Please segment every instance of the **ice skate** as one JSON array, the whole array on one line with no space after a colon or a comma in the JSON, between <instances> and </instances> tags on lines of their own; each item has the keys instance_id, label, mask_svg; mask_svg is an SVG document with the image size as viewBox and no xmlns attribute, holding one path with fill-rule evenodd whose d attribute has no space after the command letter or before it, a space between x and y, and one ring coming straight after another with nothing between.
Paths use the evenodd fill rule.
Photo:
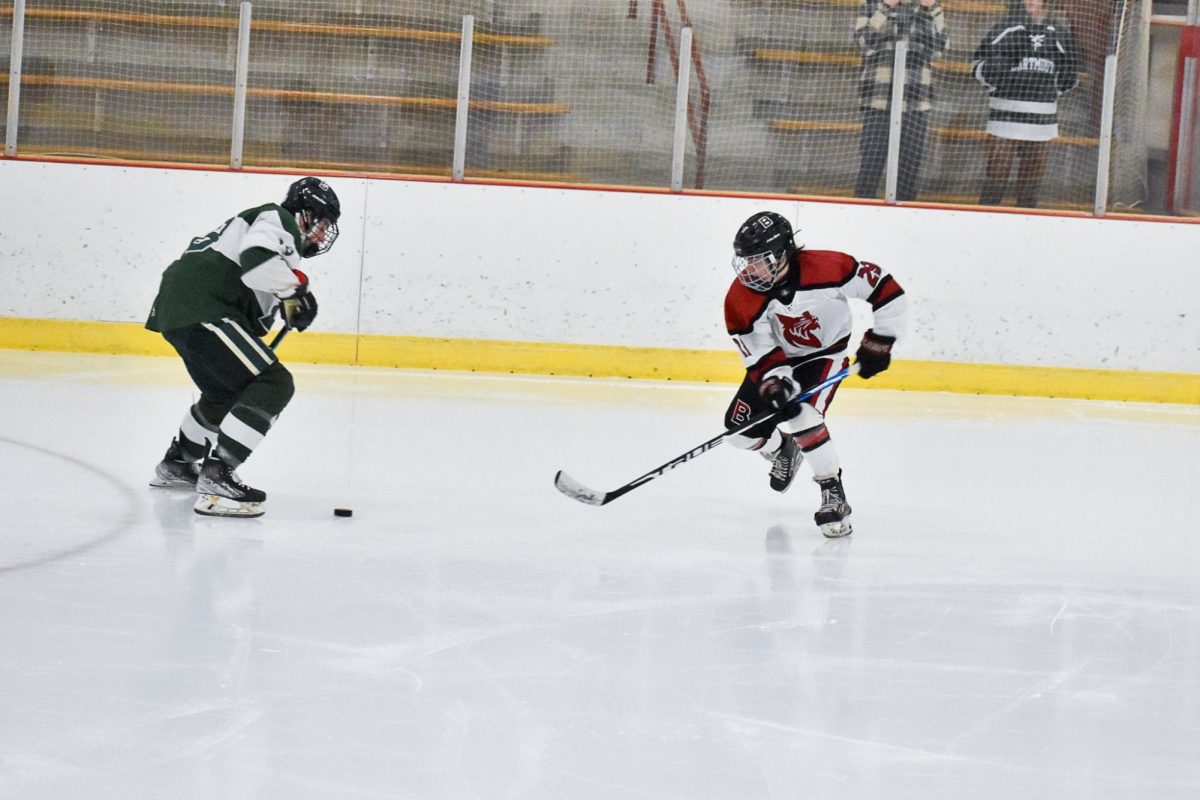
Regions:
<instances>
[{"instance_id":1,"label":"ice skate","mask_svg":"<svg viewBox=\"0 0 1200 800\"><path fill-rule=\"evenodd\" d=\"M195 487L199 495L194 508L195 513L208 516L245 517L249 518L261 516L265 513L260 504L267 498L265 492L248 486L242 483L233 468L219 458L211 456L205 460Z\"/></svg>"},{"instance_id":2,"label":"ice skate","mask_svg":"<svg viewBox=\"0 0 1200 800\"><path fill-rule=\"evenodd\" d=\"M181 447L177 439L173 439L171 445L161 461L155 468L155 476L148 484L153 487L164 488L186 488L191 489L196 486L200 470L200 465L185 458Z\"/></svg>"},{"instance_id":3,"label":"ice skate","mask_svg":"<svg viewBox=\"0 0 1200 800\"><path fill-rule=\"evenodd\" d=\"M813 477L820 487L822 495L822 504L814 516L815 521L824 536L831 539L845 537L853 531L849 518L852 510L846 500L840 470L837 476L823 479Z\"/></svg>"},{"instance_id":4,"label":"ice skate","mask_svg":"<svg viewBox=\"0 0 1200 800\"><path fill-rule=\"evenodd\" d=\"M803 453L791 435L784 434L782 444L774 455L770 471L770 487L774 490L781 493L786 491L790 486L804 458Z\"/></svg>"}]
</instances>

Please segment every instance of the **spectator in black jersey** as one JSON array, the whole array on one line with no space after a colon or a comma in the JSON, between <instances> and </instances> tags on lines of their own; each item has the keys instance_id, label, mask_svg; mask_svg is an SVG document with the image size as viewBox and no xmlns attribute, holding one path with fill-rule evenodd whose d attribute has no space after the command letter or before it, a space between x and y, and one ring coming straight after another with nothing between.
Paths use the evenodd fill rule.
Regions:
<instances>
[{"instance_id":1,"label":"spectator in black jersey","mask_svg":"<svg viewBox=\"0 0 1200 800\"><path fill-rule=\"evenodd\" d=\"M901 132L897 200L915 200L918 190L918 179L925 148L928 112L932 109L933 89L930 62L945 50L948 41L942 9L938 0L862 0L853 35L864 55L860 87L862 126L860 137L860 167L855 190L856 197L876 197L887 161L893 69L896 41L908 42Z\"/></svg>"},{"instance_id":2,"label":"spectator in black jersey","mask_svg":"<svg viewBox=\"0 0 1200 800\"><path fill-rule=\"evenodd\" d=\"M1057 99L1078 85L1078 56L1067 23L1051 16L1046 0L1011 0L1007 15L991 29L977 48L973 67L975 77L986 87L989 94L985 178L980 198L981 205L998 205L1003 199L1014 159L1018 161L1016 182L1017 206L1033 208L1038 205L1038 192L1045 169L1048 142L1058 136Z\"/></svg>"}]
</instances>

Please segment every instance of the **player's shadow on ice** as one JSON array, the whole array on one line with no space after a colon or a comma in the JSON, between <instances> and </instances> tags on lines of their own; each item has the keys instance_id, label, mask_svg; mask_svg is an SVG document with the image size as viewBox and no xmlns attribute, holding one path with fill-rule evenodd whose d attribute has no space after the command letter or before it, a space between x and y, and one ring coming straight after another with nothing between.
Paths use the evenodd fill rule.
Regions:
<instances>
[{"instance_id":1,"label":"player's shadow on ice","mask_svg":"<svg viewBox=\"0 0 1200 800\"><path fill-rule=\"evenodd\" d=\"M793 538L785 526L776 524L767 529L764 542L768 572L773 588L794 587L799 582L799 572L794 550ZM811 577L816 579L837 580L842 578L849 560L849 554L852 543L851 537L836 539L823 539L820 545L811 551L812 570Z\"/></svg>"}]
</instances>

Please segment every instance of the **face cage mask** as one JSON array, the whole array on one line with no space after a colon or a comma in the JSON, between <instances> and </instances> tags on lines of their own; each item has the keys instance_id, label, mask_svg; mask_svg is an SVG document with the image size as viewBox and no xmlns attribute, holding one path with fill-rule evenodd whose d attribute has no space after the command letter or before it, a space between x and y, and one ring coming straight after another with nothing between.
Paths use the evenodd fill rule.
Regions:
<instances>
[{"instance_id":1,"label":"face cage mask","mask_svg":"<svg viewBox=\"0 0 1200 800\"><path fill-rule=\"evenodd\" d=\"M326 219L327 225L324 230L324 239L318 244L310 239L318 230L323 220L319 219L312 223L313 213L307 210L300 213L297 220L302 235L301 254L302 258L311 258L325 253L331 248L339 233L337 223Z\"/></svg>"},{"instance_id":2,"label":"face cage mask","mask_svg":"<svg viewBox=\"0 0 1200 800\"><path fill-rule=\"evenodd\" d=\"M788 264L787 251L779 252L767 252L746 256L734 256L732 260L732 266L740 282L754 291L765 292L771 289L776 283Z\"/></svg>"}]
</instances>

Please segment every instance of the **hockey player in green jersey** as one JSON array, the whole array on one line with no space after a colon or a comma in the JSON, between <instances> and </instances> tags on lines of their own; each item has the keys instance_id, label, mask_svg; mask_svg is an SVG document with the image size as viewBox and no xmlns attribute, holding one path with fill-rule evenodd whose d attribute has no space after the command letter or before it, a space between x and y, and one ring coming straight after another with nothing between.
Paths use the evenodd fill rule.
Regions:
<instances>
[{"instance_id":1,"label":"hockey player in green jersey","mask_svg":"<svg viewBox=\"0 0 1200 800\"><path fill-rule=\"evenodd\" d=\"M337 238L340 203L334 191L322 180L309 176L290 185L285 200L245 210L206 235L194 238L186 250L166 269L145 327L161 333L177 352L202 395L185 415L179 431L156 469L152 486L193 488L199 494L194 511L203 515L261 517L265 493L242 483L235 471L250 455L291 399L294 389L292 376L260 337L268 332L277 309L282 309L285 322L293 330L304 331L316 317L317 303L299 261L327 252Z\"/></svg>"}]
</instances>

